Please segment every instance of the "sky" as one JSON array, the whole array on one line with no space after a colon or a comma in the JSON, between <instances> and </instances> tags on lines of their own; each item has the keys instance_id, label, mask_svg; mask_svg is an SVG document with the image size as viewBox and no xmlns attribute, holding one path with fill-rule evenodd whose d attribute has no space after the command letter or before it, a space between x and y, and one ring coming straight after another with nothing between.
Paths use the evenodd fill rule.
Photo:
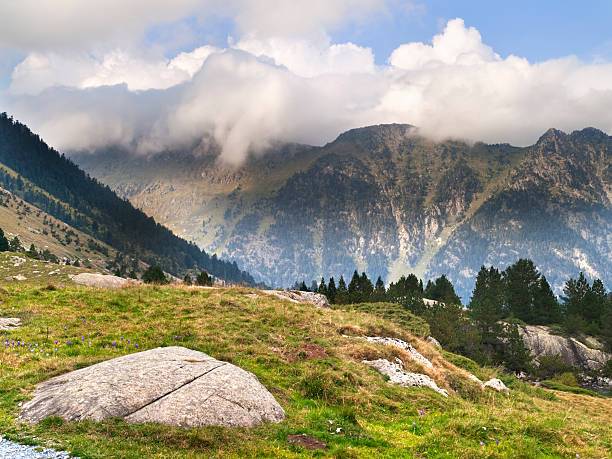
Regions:
<instances>
[{"instance_id":1,"label":"sky","mask_svg":"<svg viewBox=\"0 0 612 459\"><path fill-rule=\"evenodd\" d=\"M612 134L612 33L609 26L612 15L612 2L604 0L585 2L550 0L508 2L435 0L429 1L377 0L111 0L100 2L86 0L0 0L0 110L12 114L61 151L97 151L116 145L138 155L215 144L221 147L221 161L236 164L278 142L297 142L322 145L347 129L372 124L395 122L417 125L426 136L529 145L551 126L569 131L592 125Z\"/></svg>"}]
</instances>

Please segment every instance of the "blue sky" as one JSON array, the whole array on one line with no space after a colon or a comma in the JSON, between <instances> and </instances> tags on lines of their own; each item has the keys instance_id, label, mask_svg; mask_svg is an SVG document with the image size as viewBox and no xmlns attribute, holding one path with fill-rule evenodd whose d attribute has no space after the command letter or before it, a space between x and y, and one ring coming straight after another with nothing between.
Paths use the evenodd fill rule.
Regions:
<instances>
[{"instance_id":1,"label":"blue sky","mask_svg":"<svg viewBox=\"0 0 612 459\"><path fill-rule=\"evenodd\" d=\"M591 125L612 133L612 1L517 0L513 1L455 0L207 0L24 0L0 3L0 106L28 124L58 149L95 149L111 144L146 152L164 150L212 136L223 148L224 159L238 163L250 152L278 141L324 144L348 128L395 121L419 126L425 135L528 145L551 126L569 131Z\"/></svg>"}]
</instances>

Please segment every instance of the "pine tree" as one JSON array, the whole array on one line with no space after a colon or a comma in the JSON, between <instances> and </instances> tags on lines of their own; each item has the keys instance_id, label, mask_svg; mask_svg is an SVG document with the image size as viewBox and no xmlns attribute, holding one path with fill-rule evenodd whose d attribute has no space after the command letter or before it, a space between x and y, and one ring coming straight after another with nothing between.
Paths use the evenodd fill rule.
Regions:
<instances>
[{"instance_id":1,"label":"pine tree","mask_svg":"<svg viewBox=\"0 0 612 459\"><path fill-rule=\"evenodd\" d=\"M359 302L366 302L371 301L373 293L374 288L371 281L368 277L364 271L359 280L359 292L361 297Z\"/></svg>"},{"instance_id":2,"label":"pine tree","mask_svg":"<svg viewBox=\"0 0 612 459\"><path fill-rule=\"evenodd\" d=\"M346 304L348 301L348 289L347 289L345 281L342 275L341 276L338 285L336 296L336 303L339 304Z\"/></svg>"},{"instance_id":3,"label":"pine tree","mask_svg":"<svg viewBox=\"0 0 612 459\"><path fill-rule=\"evenodd\" d=\"M359 303L363 302L362 299L362 295L360 290L360 286L361 280L356 269L353 274L352 278L348 286L348 299L349 303Z\"/></svg>"},{"instance_id":4,"label":"pine tree","mask_svg":"<svg viewBox=\"0 0 612 459\"><path fill-rule=\"evenodd\" d=\"M304 280L300 283L299 290L300 291L309 291L309 290Z\"/></svg>"},{"instance_id":5,"label":"pine tree","mask_svg":"<svg viewBox=\"0 0 612 459\"><path fill-rule=\"evenodd\" d=\"M188 274L187 273L184 277L183 281L185 285L192 285L193 282L191 276Z\"/></svg>"},{"instance_id":6,"label":"pine tree","mask_svg":"<svg viewBox=\"0 0 612 459\"><path fill-rule=\"evenodd\" d=\"M455 292L454 287L446 275L442 275L433 282L429 281L423 294L425 298L435 300L447 304L461 304L460 296L459 298Z\"/></svg>"},{"instance_id":7,"label":"pine tree","mask_svg":"<svg viewBox=\"0 0 612 459\"><path fill-rule=\"evenodd\" d=\"M333 304L334 303L336 302L336 297L337 291L335 283L334 277L330 277L327 289L328 294L327 295L329 302Z\"/></svg>"},{"instance_id":8,"label":"pine tree","mask_svg":"<svg viewBox=\"0 0 612 459\"><path fill-rule=\"evenodd\" d=\"M211 277L210 276L207 271L203 270L198 274L196 278L195 283L200 286L212 286L213 282Z\"/></svg>"},{"instance_id":9,"label":"pine tree","mask_svg":"<svg viewBox=\"0 0 612 459\"><path fill-rule=\"evenodd\" d=\"M8 251L9 249L9 243L4 234L3 230L0 227L0 252Z\"/></svg>"},{"instance_id":10,"label":"pine tree","mask_svg":"<svg viewBox=\"0 0 612 459\"><path fill-rule=\"evenodd\" d=\"M502 327L499 320L502 318L503 306L503 284L501 275L497 269L491 266L489 270L482 266L477 276L476 283L470 303L470 307L471 315L478 330L481 336L481 340L484 350L489 357L492 357L495 351L500 345L499 337L502 331Z\"/></svg>"},{"instance_id":11,"label":"pine tree","mask_svg":"<svg viewBox=\"0 0 612 459\"><path fill-rule=\"evenodd\" d=\"M13 252L22 252L25 250L22 246L20 241L16 235L10 242L9 245L9 250Z\"/></svg>"},{"instance_id":12,"label":"pine tree","mask_svg":"<svg viewBox=\"0 0 612 459\"><path fill-rule=\"evenodd\" d=\"M557 324L562 322L561 310L558 302L545 276L543 274L540 279L538 288L536 292L535 301L535 306L536 312L535 323L540 324Z\"/></svg>"},{"instance_id":13,"label":"pine tree","mask_svg":"<svg viewBox=\"0 0 612 459\"><path fill-rule=\"evenodd\" d=\"M152 265L147 268L143 274L142 278L143 282L148 283L161 284L165 284L169 283L163 271L159 265Z\"/></svg>"},{"instance_id":14,"label":"pine tree","mask_svg":"<svg viewBox=\"0 0 612 459\"><path fill-rule=\"evenodd\" d=\"M376 302L381 302L385 300L386 293L385 288L384 282L382 280L380 276L377 279L374 290L372 300Z\"/></svg>"},{"instance_id":15,"label":"pine tree","mask_svg":"<svg viewBox=\"0 0 612 459\"><path fill-rule=\"evenodd\" d=\"M319 285L317 289L317 292L326 296L328 295L328 292L327 285L326 285L324 277L322 277Z\"/></svg>"},{"instance_id":16,"label":"pine tree","mask_svg":"<svg viewBox=\"0 0 612 459\"><path fill-rule=\"evenodd\" d=\"M540 274L535 267L533 261L526 259L519 259L516 263L509 267L503 272L503 276L505 289L505 305L508 312L518 318L528 323L534 323L536 318L535 303L536 293L539 287Z\"/></svg>"},{"instance_id":17,"label":"pine tree","mask_svg":"<svg viewBox=\"0 0 612 459\"><path fill-rule=\"evenodd\" d=\"M515 324L507 324L504 331L505 339L505 344L502 356L502 358L505 368L514 372L529 372L532 368L532 356L529 351L525 346L524 342L518 330L518 326Z\"/></svg>"}]
</instances>

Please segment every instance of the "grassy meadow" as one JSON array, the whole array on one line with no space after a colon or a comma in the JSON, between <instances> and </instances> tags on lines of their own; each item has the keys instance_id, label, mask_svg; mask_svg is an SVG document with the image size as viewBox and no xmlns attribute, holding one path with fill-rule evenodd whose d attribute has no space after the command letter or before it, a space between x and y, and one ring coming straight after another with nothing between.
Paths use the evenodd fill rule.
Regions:
<instances>
[{"instance_id":1,"label":"grassy meadow","mask_svg":"<svg viewBox=\"0 0 612 459\"><path fill-rule=\"evenodd\" d=\"M428 326L418 318L403 316L399 322L369 314L366 308L331 310L292 303L245 288L204 288L136 286L114 291L55 284L43 285L5 281L0 290L0 317L21 317L23 327L2 333L0 357L0 433L11 440L68 450L83 458L107 457L150 458L215 457L336 457L340 458L461 457L560 457L609 458L612 450L612 400L533 387L491 368L480 368L470 360L439 351L423 341ZM19 422L19 405L29 399L36 384L50 377L122 355L172 344L198 350L253 372L286 410L286 421L250 429L210 427L185 429L152 424L136 425L113 419L102 422L67 422L55 417L36 425ZM362 359L401 357L408 370L427 373L452 394L447 399L429 389L393 387L379 372L361 363ZM362 341L358 336L394 336L409 342L434 363L434 371L414 363L398 348ZM467 372L456 365L468 368L482 379L498 376L511 388L510 396L483 390L467 378ZM328 451L308 452L285 441L289 434L310 434L328 444Z\"/></svg>"}]
</instances>

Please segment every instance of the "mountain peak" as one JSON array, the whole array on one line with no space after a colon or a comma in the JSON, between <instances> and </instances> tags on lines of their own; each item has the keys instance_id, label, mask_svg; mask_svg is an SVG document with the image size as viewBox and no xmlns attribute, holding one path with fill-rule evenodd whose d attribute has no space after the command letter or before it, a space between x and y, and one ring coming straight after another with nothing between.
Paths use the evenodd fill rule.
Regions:
<instances>
[{"instance_id":1,"label":"mountain peak","mask_svg":"<svg viewBox=\"0 0 612 459\"><path fill-rule=\"evenodd\" d=\"M555 142L553 141L564 139L562 138L568 137L566 133L560 130L554 128L550 128L539 138L536 144L538 145L544 143Z\"/></svg>"}]
</instances>

